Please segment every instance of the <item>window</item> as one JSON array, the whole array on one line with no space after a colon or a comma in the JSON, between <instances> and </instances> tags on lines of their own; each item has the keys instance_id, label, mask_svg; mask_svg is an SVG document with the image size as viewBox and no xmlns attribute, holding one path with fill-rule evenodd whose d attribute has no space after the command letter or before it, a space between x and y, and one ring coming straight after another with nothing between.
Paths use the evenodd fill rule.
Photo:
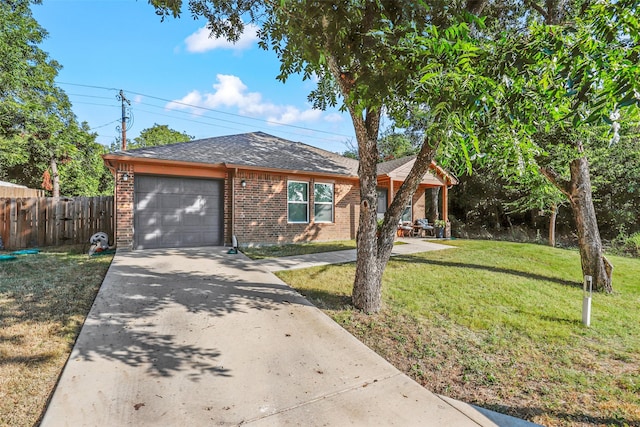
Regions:
<instances>
[{"instance_id":1,"label":"window","mask_svg":"<svg viewBox=\"0 0 640 427\"><path fill-rule=\"evenodd\" d=\"M314 186L314 222L333 222L333 209L334 189L333 184L328 184L316 183Z\"/></svg>"},{"instance_id":2,"label":"window","mask_svg":"<svg viewBox=\"0 0 640 427\"><path fill-rule=\"evenodd\" d=\"M410 199L407 206L403 212L401 219L404 222L412 222L412 200Z\"/></svg>"},{"instance_id":3,"label":"window","mask_svg":"<svg viewBox=\"0 0 640 427\"><path fill-rule=\"evenodd\" d=\"M288 183L288 222L293 223L306 223L309 221L308 210L308 183L304 182L290 181Z\"/></svg>"},{"instance_id":4,"label":"window","mask_svg":"<svg viewBox=\"0 0 640 427\"><path fill-rule=\"evenodd\" d=\"M380 219L384 218L384 215L387 209L387 194L388 192L386 188L377 188L377 218Z\"/></svg>"}]
</instances>

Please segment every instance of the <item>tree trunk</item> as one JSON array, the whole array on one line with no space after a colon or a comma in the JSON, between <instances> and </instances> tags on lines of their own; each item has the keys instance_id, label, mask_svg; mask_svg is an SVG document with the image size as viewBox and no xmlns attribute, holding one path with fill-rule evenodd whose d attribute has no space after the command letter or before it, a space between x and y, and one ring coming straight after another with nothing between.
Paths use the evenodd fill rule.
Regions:
<instances>
[{"instance_id":1,"label":"tree trunk","mask_svg":"<svg viewBox=\"0 0 640 427\"><path fill-rule=\"evenodd\" d=\"M572 161L570 165L571 177L571 192L569 197L577 229L583 275L589 275L593 277L594 289L612 293L612 271L613 267L604 256L594 207L592 199L592 194L587 157L582 157Z\"/></svg>"},{"instance_id":2,"label":"tree trunk","mask_svg":"<svg viewBox=\"0 0 640 427\"><path fill-rule=\"evenodd\" d=\"M568 196L577 228L579 248L583 275L592 276L594 290L612 293L612 275L613 265L605 258L592 198L592 192L587 158L583 156L570 162L570 171L571 177L569 181L565 181L552 169L541 168L542 173L565 194ZM582 145L578 143L578 149L582 153Z\"/></svg>"},{"instance_id":3,"label":"tree trunk","mask_svg":"<svg viewBox=\"0 0 640 427\"><path fill-rule=\"evenodd\" d=\"M352 301L355 307L367 313L374 313L380 311L382 301L381 296L382 276L387 260L378 258L377 244L379 239L383 241L387 230L383 227L378 238L377 231L377 160L378 156L377 139L380 110L367 111L364 120L360 114L352 113L352 118L358 143L359 155L360 208L358 232L356 236L357 250L356 270L352 294Z\"/></svg>"},{"instance_id":4,"label":"tree trunk","mask_svg":"<svg viewBox=\"0 0 640 427\"><path fill-rule=\"evenodd\" d=\"M557 213L557 209L558 209L556 204L552 205L551 210L549 222L549 245L554 248L556 244L555 237Z\"/></svg>"},{"instance_id":5,"label":"tree trunk","mask_svg":"<svg viewBox=\"0 0 640 427\"><path fill-rule=\"evenodd\" d=\"M57 166L57 161L53 155L50 160L51 175L52 183L52 197L60 197L60 187L59 174Z\"/></svg>"},{"instance_id":6,"label":"tree trunk","mask_svg":"<svg viewBox=\"0 0 640 427\"><path fill-rule=\"evenodd\" d=\"M377 146L371 147L371 140L361 145L359 131L355 133L359 141L360 159L359 171L361 200L360 207L360 221L357 236L357 260L352 297L352 301L355 307L367 313L379 312L382 307L382 276L385 268L390 258L397 229L397 224L408 201L412 197L428 168L437 149L438 143L432 145L425 140L412 169L401 186L385 214L380 233L376 234L377 222L376 208L377 204ZM362 150L371 150L366 153Z\"/></svg>"}]
</instances>

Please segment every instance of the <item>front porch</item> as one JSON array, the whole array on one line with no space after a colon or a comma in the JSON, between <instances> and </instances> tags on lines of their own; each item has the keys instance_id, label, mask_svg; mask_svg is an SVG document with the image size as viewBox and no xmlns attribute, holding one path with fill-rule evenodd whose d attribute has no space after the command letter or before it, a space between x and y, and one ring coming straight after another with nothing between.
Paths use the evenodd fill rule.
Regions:
<instances>
[{"instance_id":1,"label":"front porch","mask_svg":"<svg viewBox=\"0 0 640 427\"><path fill-rule=\"evenodd\" d=\"M448 190L450 186L457 184L457 179L436 164L432 162L428 171L424 176L410 202L406 207L402 215L398 230L398 236L406 237L415 236L424 236L433 229L433 237L437 236L437 228L443 228L443 237L449 238L451 234L451 228L448 216ZM382 218L415 163L415 158L403 158L381 164L378 168L378 201L377 210L378 218ZM434 198L433 191L438 191ZM430 216L427 209L432 212Z\"/></svg>"}]
</instances>

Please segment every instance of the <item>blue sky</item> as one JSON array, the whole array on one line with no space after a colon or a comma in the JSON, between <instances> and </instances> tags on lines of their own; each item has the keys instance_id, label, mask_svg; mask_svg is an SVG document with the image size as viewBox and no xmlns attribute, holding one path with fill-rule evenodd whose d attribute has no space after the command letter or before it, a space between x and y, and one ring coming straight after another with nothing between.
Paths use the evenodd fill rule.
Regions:
<instances>
[{"instance_id":1,"label":"blue sky","mask_svg":"<svg viewBox=\"0 0 640 427\"><path fill-rule=\"evenodd\" d=\"M161 23L153 8L144 0L44 0L42 5L32 6L34 17L50 34L41 47L63 66L56 80L69 96L78 119L87 122L98 135L97 141L108 146L117 137L121 108L116 96L121 88L131 103L133 122L127 133L127 139L135 138L142 130L158 123L200 138L256 131L262 131L291 140L303 142L335 152L346 151L345 140L354 139L350 116L337 110L321 111L313 110L306 97L315 84L295 76L283 84L275 79L279 71L279 63L274 53L258 48L254 29L250 28L236 45L208 38L204 20L194 20L187 11L178 19L168 19Z\"/></svg>"}]
</instances>

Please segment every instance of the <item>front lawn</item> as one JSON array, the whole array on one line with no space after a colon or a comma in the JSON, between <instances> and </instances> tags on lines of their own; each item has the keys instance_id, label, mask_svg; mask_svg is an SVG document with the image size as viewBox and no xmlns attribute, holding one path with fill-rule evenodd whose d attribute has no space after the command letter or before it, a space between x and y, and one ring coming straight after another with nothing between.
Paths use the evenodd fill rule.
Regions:
<instances>
[{"instance_id":1,"label":"front lawn","mask_svg":"<svg viewBox=\"0 0 640 427\"><path fill-rule=\"evenodd\" d=\"M640 260L610 256L614 267L614 295L595 294L593 299L591 327L587 328L581 323L582 297L580 260L577 252L537 245L502 242L457 240L449 242L455 249L391 258L384 277L384 311L370 316L354 311L349 304L354 272L354 264L327 266L278 273L279 277L298 290L345 328L400 369L432 391L545 425L640 425Z\"/></svg>"},{"instance_id":2,"label":"front lawn","mask_svg":"<svg viewBox=\"0 0 640 427\"><path fill-rule=\"evenodd\" d=\"M112 255L91 257L73 249L68 251L42 252L36 255L21 255L16 260L0 262L0 426L35 426L55 385L112 259Z\"/></svg>"},{"instance_id":3,"label":"front lawn","mask_svg":"<svg viewBox=\"0 0 640 427\"><path fill-rule=\"evenodd\" d=\"M253 247L244 247L240 249L245 255L254 260L259 259L282 257L297 255L302 255L343 250L356 249L356 240L343 240L341 241L315 242L276 245Z\"/></svg>"}]
</instances>

